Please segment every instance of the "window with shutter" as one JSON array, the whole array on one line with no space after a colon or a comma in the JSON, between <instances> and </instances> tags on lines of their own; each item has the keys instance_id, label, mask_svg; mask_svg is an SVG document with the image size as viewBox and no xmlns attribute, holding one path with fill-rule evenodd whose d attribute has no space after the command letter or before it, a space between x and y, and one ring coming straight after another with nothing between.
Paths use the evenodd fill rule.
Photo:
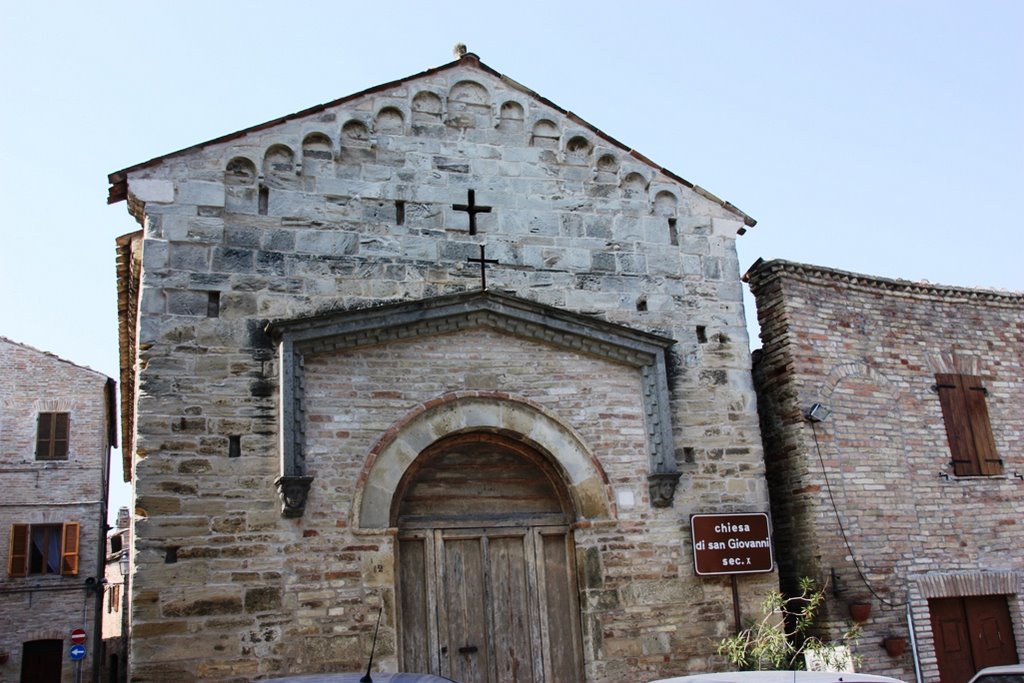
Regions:
<instances>
[{"instance_id":1,"label":"window with shutter","mask_svg":"<svg viewBox=\"0 0 1024 683\"><path fill-rule=\"evenodd\" d=\"M37 433L36 460L65 460L68 456L69 432L69 413L53 413L40 413L38 418Z\"/></svg>"},{"instance_id":2,"label":"window with shutter","mask_svg":"<svg viewBox=\"0 0 1024 683\"><path fill-rule=\"evenodd\" d=\"M10 531L8 572L11 577L23 577L27 575L28 569L29 536L30 528L28 524L13 524Z\"/></svg>"},{"instance_id":3,"label":"window with shutter","mask_svg":"<svg viewBox=\"0 0 1024 683\"><path fill-rule=\"evenodd\" d=\"M996 451L986 403L987 392L980 377L968 375L938 374L936 378L936 388L938 392L951 453L955 476L986 476L1002 474L1003 464Z\"/></svg>"},{"instance_id":4,"label":"window with shutter","mask_svg":"<svg viewBox=\"0 0 1024 683\"><path fill-rule=\"evenodd\" d=\"M12 524L10 532L8 563L8 574L12 577L24 577L31 574L60 574L66 576L74 576L78 574L79 560L80 524L76 521L63 524Z\"/></svg>"},{"instance_id":5,"label":"window with shutter","mask_svg":"<svg viewBox=\"0 0 1024 683\"><path fill-rule=\"evenodd\" d=\"M80 525L76 522L64 523L62 543L61 564L61 569L60 573L65 576L73 576L78 574L79 556L78 549L79 545Z\"/></svg>"}]
</instances>

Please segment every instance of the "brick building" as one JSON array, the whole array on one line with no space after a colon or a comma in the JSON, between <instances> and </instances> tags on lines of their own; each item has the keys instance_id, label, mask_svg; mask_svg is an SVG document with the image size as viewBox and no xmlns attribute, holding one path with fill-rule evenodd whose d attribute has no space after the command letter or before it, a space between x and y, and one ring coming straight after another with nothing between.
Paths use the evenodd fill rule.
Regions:
<instances>
[{"instance_id":1,"label":"brick building","mask_svg":"<svg viewBox=\"0 0 1024 683\"><path fill-rule=\"evenodd\" d=\"M0 680L54 683L96 679L104 659L101 629L105 562L106 502L110 448L116 444L114 381L102 374L0 336L0 469L4 481L0 495L0 525L8 541L2 545L4 573L0 581L0 620L7 626L0 631ZM70 661L71 633L77 628L86 631L85 659Z\"/></svg>"},{"instance_id":2,"label":"brick building","mask_svg":"<svg viewBox=\"0 0 1024 683\"><path fill-rule=\"evenodd\" d=\"M918 665L922 680L963 683L981 666L1018 662L1024 641L1024 294L959 288L884 279L784 261L757 262L745 276L757 300L763 347L754 363L782 584L789 587L801 575L830 581L829 628L851 618L846 604L865 601L873 605L859 647L863 670L912 680ZM906 651L894 656L878 645L890 637L905 639Z\"/></svg>"},{"instance_id":3,"label":"brick building","mask_svg":"<svg viewBox=\"0 0 1024 683\"><path fill-rule=\"evenodd\" d=\"M467 54L451 63L112 173L110 202L122 201L143 229L118 240L126 457L134 456L133 681L236 680L280 674L363 668L380 613L376 663L384 670L434 670L468 683L511 680L616 682L707 669L718 639L735 625L730 580L694 574L688 519L692 512L767 512L768 505L734 241L754 221L731 205L668 171ZM738 579L740 606L754 609L777 576L763 572Z\"/></svg>"}]
</instances>

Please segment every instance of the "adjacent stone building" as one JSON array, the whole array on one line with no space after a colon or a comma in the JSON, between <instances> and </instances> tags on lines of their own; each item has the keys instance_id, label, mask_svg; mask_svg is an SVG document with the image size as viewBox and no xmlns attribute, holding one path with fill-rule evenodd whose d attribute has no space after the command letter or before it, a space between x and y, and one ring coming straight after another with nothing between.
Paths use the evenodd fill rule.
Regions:
<instances>
[{"instance_id":1,"label":"adjacent stone building","mask_svg":"<svg viewBox=\"0 0 1024 683\"><path fill-rule=\"evenodd\" d=\"M755 372L782 585L791 587L800 575L830 582L829 623L832 633L850 617L846 604L866 601L871 607L858 648L862 670L911 679L949 683L964 683L979 667L1019 661L1024 641L1024 294L949 287L873 277L783 261L757 262L746 275L757 302L763 349L756 353ZM878 646L886 639L892 653Z\"/></svg>"},{"instance_id":2,"label":"adjacent stone building","mask_svg":"<svg viewBox=\"0 0 1024 683\"><path fill-rule=\"evenodd\" d=\"M53 683L95 679L104 660L101 624L104 589L106 503L110 450L116 443L114 381L102 374L25 345L0 337L0 470L3 484L0 488L0 525L8 541L0 546L5 570L0 582L0 621L6 625L0 632L0 680ZM83 658L69 659L72 632L78 628L85 633Z\"/></svg>"},{"instance_id":3,"label":"adjacent stone building","mask_svg":"<svg viewBox=\"0 0 1024 683\"><path fill-rule=\"evenodd\" d=\"M695 576L688 518L694 512L767 512L768 504L734 240L755 222L736 208L661 167L467 53L451 63L112 173L110 202L123 201L143 229L118 240L125 448L135 485L132 681L241 681L279 674L363 669L379 618L375 667L443 673L465 683L519 681L618 683L710 668L717 640L735 628L730 580ZM778 576L763 572L738 578L741 609L753 611Z\"/></svg>"}]
</instances>

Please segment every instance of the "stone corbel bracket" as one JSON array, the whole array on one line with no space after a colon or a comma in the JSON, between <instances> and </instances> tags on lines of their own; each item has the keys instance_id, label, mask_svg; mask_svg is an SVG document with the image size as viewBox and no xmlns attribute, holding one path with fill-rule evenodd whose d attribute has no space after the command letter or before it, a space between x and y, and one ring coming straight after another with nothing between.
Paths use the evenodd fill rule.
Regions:
<instances>
[{"instance_id":1,"label":"stone corbel bracket","mask_svg":"<svg viewBox=\"0 0 1024 683\"><path fill-rule=\"evenodd\" d=\"M301 517L304 513L311 484L314 478L307 475L282 475L276 479L274 483L282 503L282 516L286 518L294 518Z\"/></svg>"},{"instance_id":2,"label":"stone corbel bracket","mask_svg":"<svg viewBox=\"0 0 1024 683\"><path fill-rule=\"evenodd\" d=\"M405 302L269 323L266 331L277 343L280 370L281 476L275 483L284 502L283 515L290 517L302 516L312 477L306 473L305 450L304 356L314 354L343 352L348 348L486 326L508 334L590 354L639 369L642 384L649 462L649 483L654 507L670 507L679 475L674 454L666 358L673 339L492 291L476 291L411 302Z\"/></svg>"}]
</instances>

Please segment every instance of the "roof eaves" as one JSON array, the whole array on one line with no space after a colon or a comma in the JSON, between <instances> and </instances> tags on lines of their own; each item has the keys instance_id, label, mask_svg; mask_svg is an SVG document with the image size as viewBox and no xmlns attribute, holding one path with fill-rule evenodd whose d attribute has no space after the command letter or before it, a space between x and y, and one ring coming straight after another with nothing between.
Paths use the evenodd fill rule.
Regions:
<instances>
[{"instance_id":1,"label":"roof eaves","mask_svg":"<svg viewBox=\"0 0 1024 683\"><path fill-rule=\"evenodd\" d=\"M925 281L915 281L868 275L832 268L778 259L767 261L758 258L741 278L754 287L777 277L788 275L807 281L821 281L838 283L848 286L921 296L1016 305L1024 305L1024 292L942 285Z\"/></svg>"},{"instance_id":2,"label":"roof eaves","mask_svg":"<svg viewBox=\"0 0 1024 683\"><path fill-rule=\"evenodd\" d=\"M112 379L103 373L87 366L76 363L48 351L42 350L28 344L22 343L0 335L0 342L5 342L22 348L49 358L72 366L78 369L92 373L105 380Z\"/></svg>"}]
</instances>

